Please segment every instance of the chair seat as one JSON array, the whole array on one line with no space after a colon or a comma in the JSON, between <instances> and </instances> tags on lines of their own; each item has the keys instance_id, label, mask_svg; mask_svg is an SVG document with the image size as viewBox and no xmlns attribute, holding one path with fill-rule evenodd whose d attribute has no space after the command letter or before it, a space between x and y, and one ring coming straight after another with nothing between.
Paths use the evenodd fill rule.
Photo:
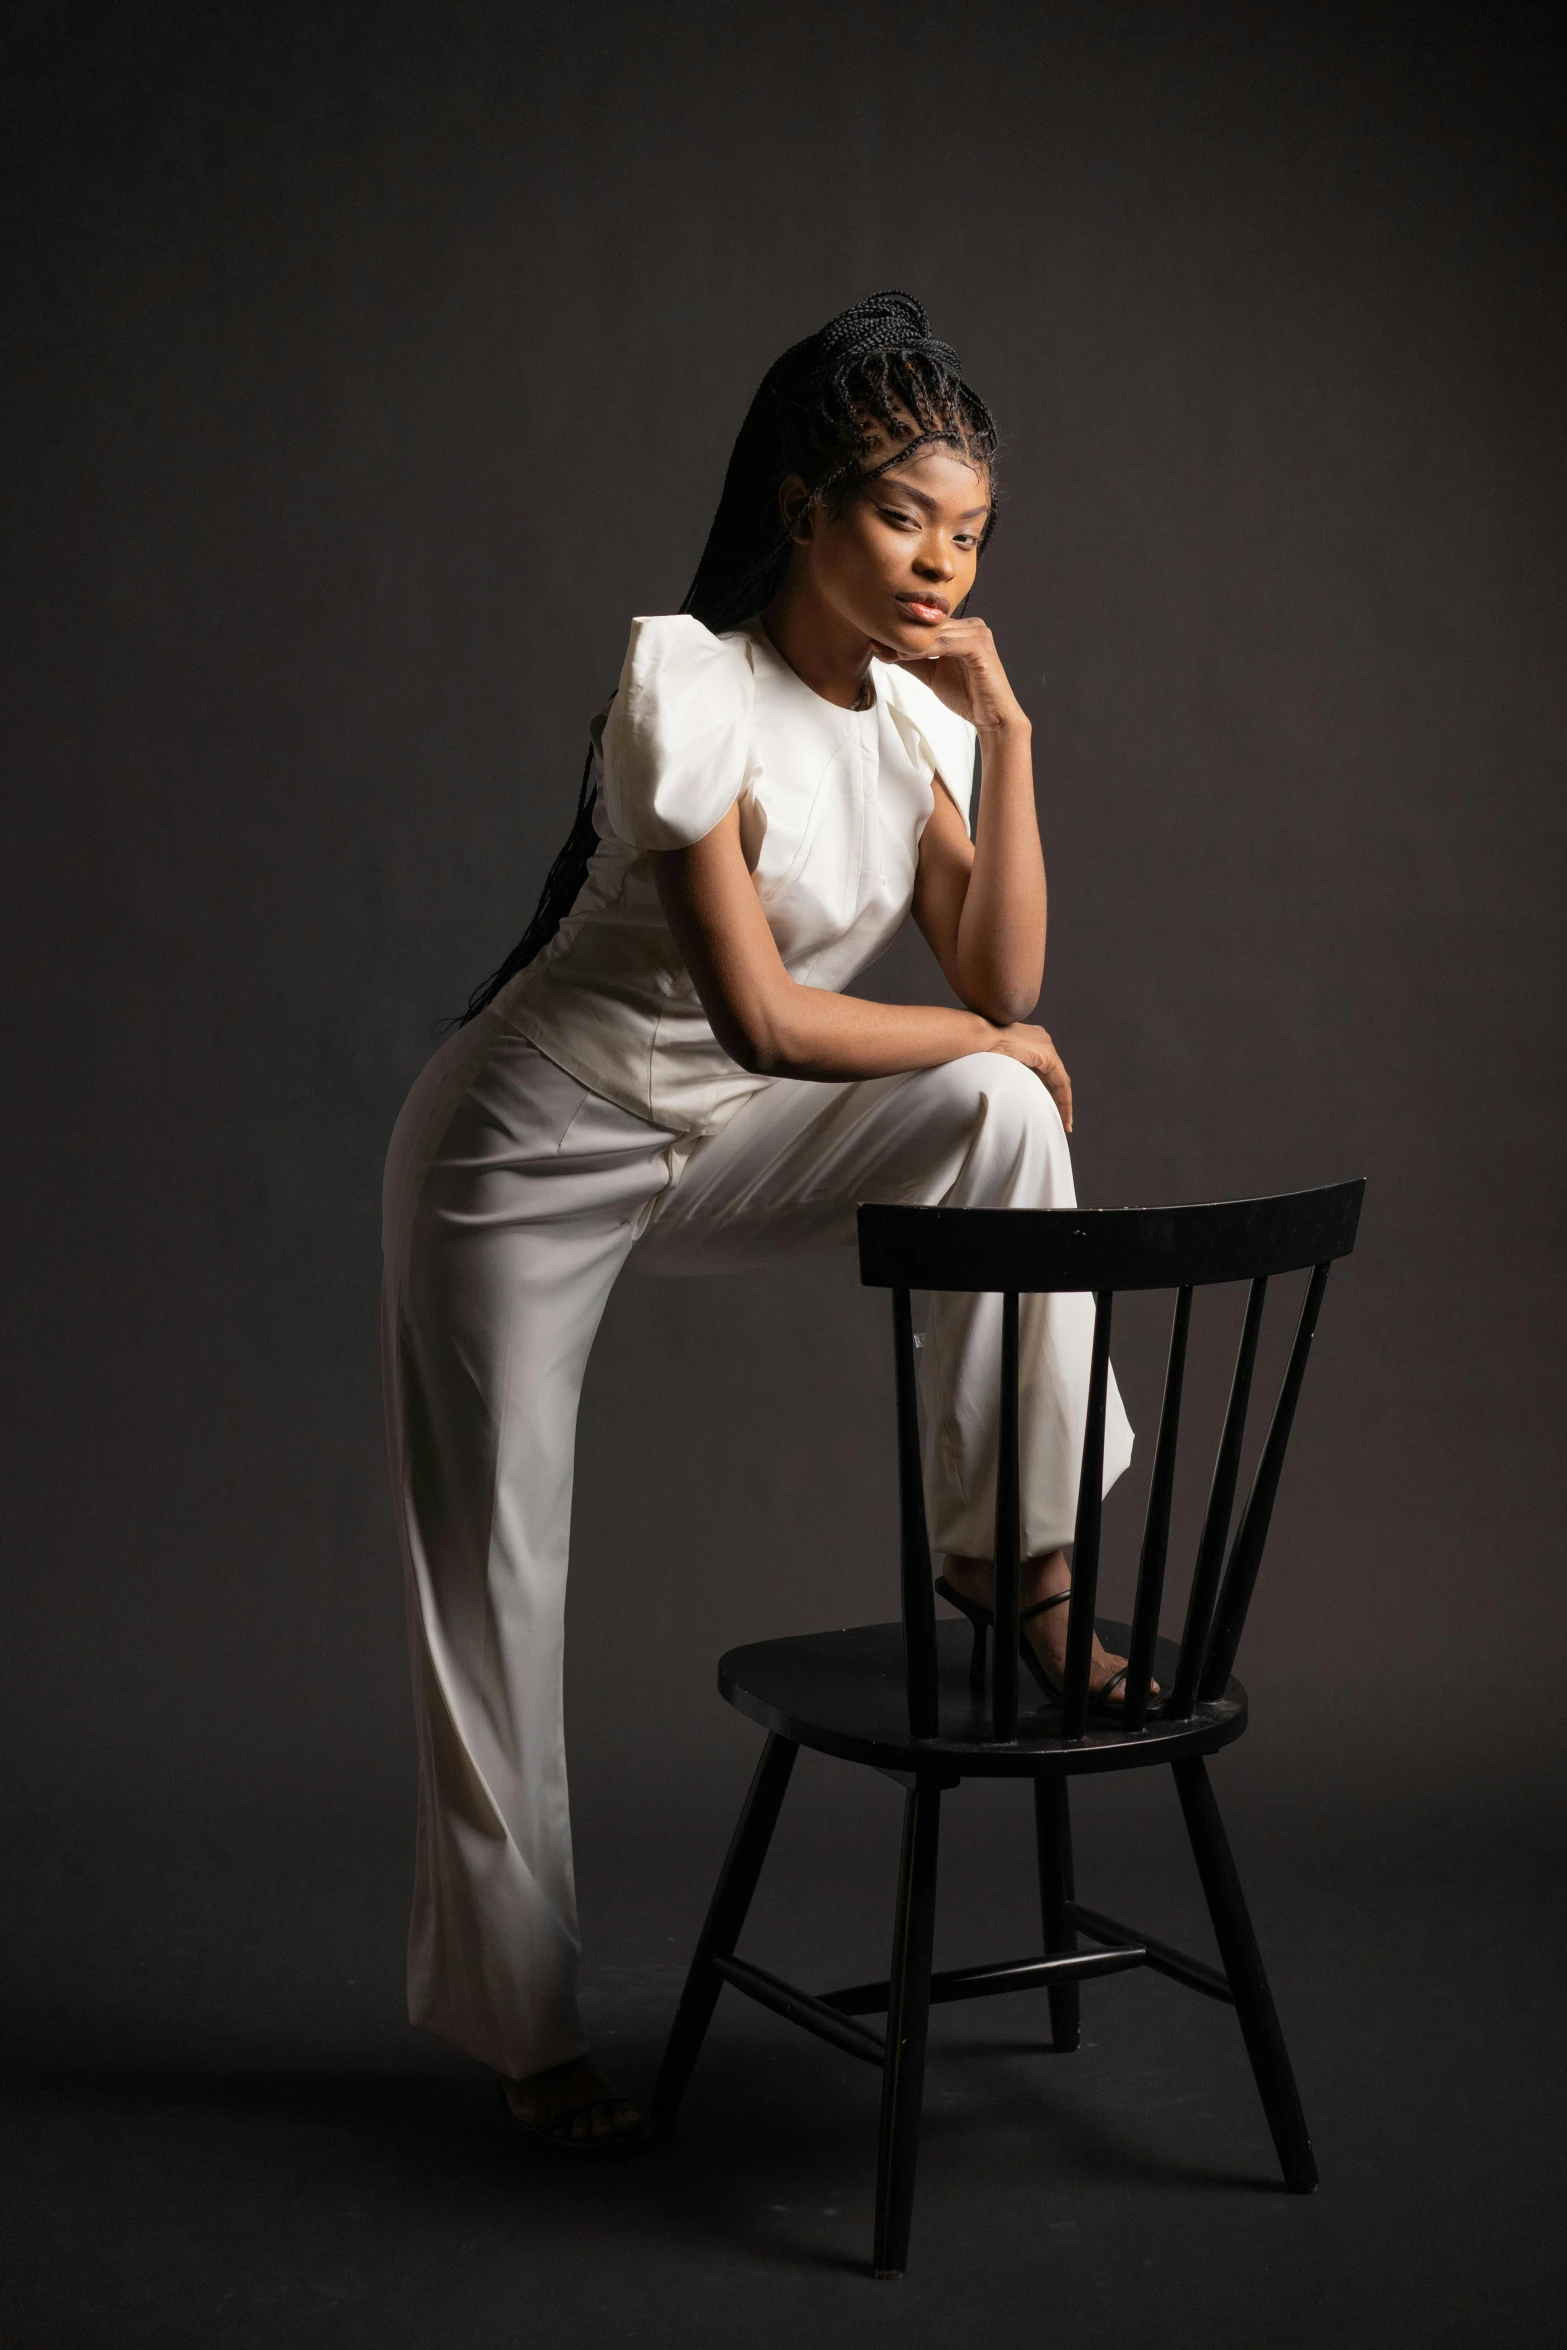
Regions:
<instances>
[{"instance_id":1,"label":"chair seat","mask_svg":"<svg viewBox=\"0 0 1567 2350\"><path fill-rule=\"evenodd\" d=\"M1221 1699L1198 1705L1190 1718L1165 1724L1156 1713L1141 1732L1130 1733L1093 1716L1084 1740L1069 1743L1060 1736L1060 1710L1049 1705L1027 1668L1020 1668L1020 1706L1017 1743L999 1745L985 1735L988 1725L968 1688L972 1633L961 1621L937 1623L940 1734L918 1741L909 1736L902 1625L887 1623L769 1641L731 1650L719 1660L719 1693L748 1718L798 1744L881 1770L928 1775L936 1764L953 1777L977 1775L1036 1777L1044 1769L1083 1773L1174 1761L1215 1751L1241 1735L1247 1723L1247 1697L1240 1683L1231 1678ZM1153 1675L1165 1691L1175 1682L1177 1644L1158 1641ZM1130 1634L1126 1624L1098 1618L1098 1636L1111 1653L1127 1654Z\"/></svg>"}]
</instances>

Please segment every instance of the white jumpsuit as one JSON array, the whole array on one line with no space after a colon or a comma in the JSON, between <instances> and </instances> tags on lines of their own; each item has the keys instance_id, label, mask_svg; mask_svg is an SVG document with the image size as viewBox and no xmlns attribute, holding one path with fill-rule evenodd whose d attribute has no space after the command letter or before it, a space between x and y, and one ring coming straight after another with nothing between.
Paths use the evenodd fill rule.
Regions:
<instances>
[{"instance_id":1,"label":"white jumpsuit","mask_svg":"<svg viewBox=\"0 0 1567 2350\"><path fill-rule=\"evenodd\" d=\"M562 1729L562 1647L577 1407L588 1355L611 1285L628 1258L649 1272L729 1271L851 1241L861 1200L1058 1208L1075 1200L1059 1113L1038 1078L1013 1060L985 1052L918 1073L839 1084L748 1077L716 1045L659 911L646 852L702 838L738 799L743 844L785 964L801 983L840 988L887 944L909 912L921 828L942 785L967 814L974 736L920 682L874 664L875 708L845 712L805 688L754 627L719 638L680 617L637 622L600 745L597 854L578 901L550 949L438 1052L414 1086L391 1141L385 1195L385 1358L391 1464L408 1580L420 1785L409 1979L410 2017L512 2078L568 2061L586 2048L574 1992L579 1952ZM930 1532L937 1551L987 1557L992 1539L999 1298L936 1297L924 1354ZM1088 1297L1026 1300L1021 1335L1024 1545L1036 1555L1071 1540L1093 1318ZM1132 1436L1112 1380L1105 1485L1127 1466Z\"/></svg>"}]
</instances>

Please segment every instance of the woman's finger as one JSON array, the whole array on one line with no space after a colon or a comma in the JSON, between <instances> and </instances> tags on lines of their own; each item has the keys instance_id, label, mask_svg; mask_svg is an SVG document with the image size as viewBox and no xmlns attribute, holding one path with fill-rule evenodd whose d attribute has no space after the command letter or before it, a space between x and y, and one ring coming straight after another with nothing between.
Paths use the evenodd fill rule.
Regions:
<instances>
[{"instance_id":1,"label":"woman's finger","mask_svg":"<svg viewBox=\"0 0 1567 2350\"><path fill-rule=\"evenodd\" d=\"M1040 1072L1061 1116L1065 1130L1070 1133L1072 1126L1072 1091L1069 1077L1058 1056L1052 1056L1049 1061L1041 1066Z\"/></svg>"}]
</instances>

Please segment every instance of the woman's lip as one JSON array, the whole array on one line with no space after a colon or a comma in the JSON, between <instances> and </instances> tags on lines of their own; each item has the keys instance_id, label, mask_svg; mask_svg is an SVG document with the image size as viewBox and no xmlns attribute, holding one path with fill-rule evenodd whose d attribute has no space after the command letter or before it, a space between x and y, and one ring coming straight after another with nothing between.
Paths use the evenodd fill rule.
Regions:
<instances>
[{"instance_id":1,"label":"woman's lip","mask_svg":"<svg viewBox=\"0 0 1567 2350\"><path fill-rule=\"evenodd\" d=\"M948 616L948 607L944 599L899 595L896 599L902 608L913 618L943 620Z\"/></svg>"}]
</instances>

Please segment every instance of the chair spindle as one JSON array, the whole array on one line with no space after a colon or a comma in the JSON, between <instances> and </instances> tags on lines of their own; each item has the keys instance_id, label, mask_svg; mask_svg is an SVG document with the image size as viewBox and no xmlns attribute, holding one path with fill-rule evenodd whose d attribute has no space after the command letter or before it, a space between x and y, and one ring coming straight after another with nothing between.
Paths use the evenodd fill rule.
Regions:
<instances>
[{"instance_id":1,"label":"chair spindle","mask_svg":"<svg viewBox=\"0 0 1567 2350\"><path fill-rule=\"evenodd\" d=\"M1231 1554L1216 1611L1197 1697L1204 1702L1221 1697L1233 1670L1263 1554L1292 1425L1330 1269L1326 1262L1315 1266L1303 1305L1286 1373Z\"/></svg>"},{"instance_id":2,"label":"chair spindle","mask_svg":"<svg viewBox=\"0 0 1567 2350\"><path fill-rule=\"evenodd\" d=\"M1019 1299L1016 1291L1003 1293L1001 1369L994 1550L994 1636L992 1667L992 1737L999 1742L1014 1742L1017 1735L1019 1652L1019 1583L1021 1530L1019 1438Z\"/></svg>"},{"instance_id":3,"label":"chair spindle","mask_svg":"<svg viewBox=\"0 0 1567 2350\"><path fill-rule=\"evenodd\" d=\"M938 1678L933 1587L920 1446L911 1293L906 1287L893 1290L901 1550L901 1589L910 1731L915 1739L935 1736L938 1726Z\"/></svg>"},{"instance_id":4,"label":"chair spindle","mask_svg":"<svg viewBox=\"0 0 1567 2350\"><path fill-rule=\"evenodd\" d=\"M1091 1669L1103 1498L1103 1458L1113 1292L1101 1291L1095 1294L1096 1309L1089 1389L1075 1527L1063 1700L1063 1738L1079 1741L1085 1734Z\"/></svg>"},{"instance_id":5,"label":"chair spindle","mask_svg":"<svg viewBox=\"0 0 1567 2350\"><path fill-rule=\"evenodd\" d=\"M1166 1719L1190 1717L1208 1644L1208 1634L1226 1548L1238 1476L1251 1385L1267 1287L1267 1276L1259 1276L1251 1282L1244 1324L1193 1577L1173 1690L1162 1711Z\"/></svg>"},{"instance_id":6,"label":"chair spindle","mask_svg":"<svg viewBox=\"0 0 1567 2350\"><path fill-rule=\"evenodd\" d=\"M1152 1668L1165 1575L1184 1374L1193 1290L1188 1284L1179 1289L1173 1322L1155 1457L1143 1535L1125 1688L1124 1723L1128 1732L1143 1729L1147 1718Z\"/></svg>"}]
</instances>

